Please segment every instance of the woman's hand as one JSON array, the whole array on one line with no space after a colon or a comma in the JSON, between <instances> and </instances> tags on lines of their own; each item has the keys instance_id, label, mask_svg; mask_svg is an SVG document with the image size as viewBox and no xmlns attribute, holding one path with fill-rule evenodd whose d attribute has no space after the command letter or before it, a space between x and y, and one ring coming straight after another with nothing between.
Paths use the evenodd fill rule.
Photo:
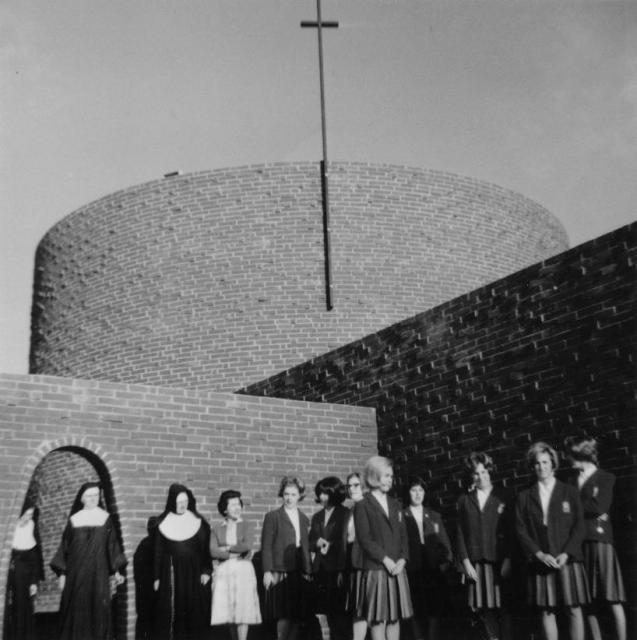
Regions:
<instances>
[{"instance_id":1,"label":"woman's hand","mask_svg":"<svg viewBox=\"0 0 637 640\"><path fill-rule=\"evenodd\" d=\"M511 562L510 558L505 558L503 561L500 572L501 577L506 578L510 576L512 571Z\"/></svg>"},{"instance_id":2,"label":"woman's hand","mask_svg":"<svg viewBox=\"0 0 637 640\"><path fill-rule=\"evenodd\" d=\"M558 569L561 567L557 562L555 558L550 554L545 553L539 550L536 554L536 558L543 564L551 568Z\"/></svg>"},{"instance_id":3,"label":"woman's hand","mask_svg":"<svg viewBox=\"0 0 637 640\"><path fill-rule=\"evenodd\" d=\"M395 568L396 564L392 559L386 556L382 559L383 564L388 572L392 575Z\"/></svg>"},{"instance_id":4,"label":"woman's hand","mask_svg":"<svg viewBox=\"0 0 637 640\"><path fill-rule=\"evenodd\" d=\"M406 560L402 558L396 562L393 570L391 573L395 576L400 574L404 569L406 565Z\"/></svg>"},{"instance_id":5,"label":"woman's hand","mask_svg":"<svg viewBox=\"0 0 637 640\"><path fill-rule=\"evenodd\" d=\"M154 591L158 591L160 585L160 581L158 579L154 581L153 585L153 589Z\"/></svg>"},{"instance_id":6,"label":"woman's hand","mask_svg":"<svg viewBox=\"0 0 637 640\"><path fill-rule=\"evenodd\" d=\"M272 572L268 571L266 571L263 575L263 585L266 590L274 583L274 576Z\"/></svg>"},{"instance_id":7,"label":"woman's hand","mask_svg":"<svg viewBox=\"0 0 637 640\"><path fill-rule=\"evenodd\" d=\"M567 564L568 560L568 556L569 557L567 553L560 553L555 559L557 564L560 569Z\"/></svg>"},{"instance_id":8,"label":"woman's hand","mask_svg":"<svg viewBox=\"0 0 637 640\"><path fill-rule=\"evenodd\" d=\"M65 576L64 574L59 576L58 581L59 588L62 590L64 590L66 579L66 574Z\"/></svg>"},{"instance_id":9,"label":"woman's hand","mask_svg":"<svg viewBox=\"0 0 637 640\"><path fill-rule=\"evenodd\" d=\"M124 583L126 579L123 575L118 572L117 571L114 575L116 585L119 586L123 584Z\"/></svg>"},{"instance_id":10,"label":"woman's hand","mask_svg":"<svg viewBox=\"0 0 637 640\"><path fill-rule=\"evenodd\" d=\"M29 595L32 597L37 595L38 589L37 584L34 583L29 586Z\"/></svg>"},{"instance_id":11,"label":"woman's hand","mask_svg":"<svg viewBox=\"0 0 637 640\"><path fill-rule=\"evenodd\" d=\"M210 580L210 575L206 574L201 574L201 585L205 587Z\"/></svg>"},{"instance_id":12,"label":"woman's hand","mask_svg":"<svg viewBox=\"0 0 637 640\"><path fill-rule=\"evenodd\" d=\"M465 575L472 581L477 582L478 580L478 576L476 571L473 565L469 559L465 558L463 561L463 567Z\"/></svg>"}]
</instances>

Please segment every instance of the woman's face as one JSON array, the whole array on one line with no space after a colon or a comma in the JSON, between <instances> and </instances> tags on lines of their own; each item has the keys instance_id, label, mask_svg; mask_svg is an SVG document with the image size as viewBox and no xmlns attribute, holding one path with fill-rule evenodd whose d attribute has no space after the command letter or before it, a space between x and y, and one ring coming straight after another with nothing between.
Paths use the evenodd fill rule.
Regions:
<instances>
[{"instance_id":1,"label":"woman's face","mask_svg":"<svg viewBox=\"0 0 637 640\"><path fill-rule=\"evenodd\" d=\"M296 507L300 497L299 488L295 485L287 485L284 489L282 498L284 506L288 508L294 508Z\"/></svg>"},{"instance_id":2,"label":"woman's face","mask_svg":"<svg viewBox=\"0 0 637 640\"><path fill-rule=\"evenodd\" d=\"M362 493L361 480L356 476L352 476L349 480L347 486L348 495L353 501L357 501L361 499L363 495Z\"/></svg>"},{"instance_id":3,"label":"woman's face","mask_svg":"<svg viewBox=\"0 0 637 640\"><path fill-rule=\"evenodd\" d=\"M414 485L409 489L410 503L413 506L419 506L423 504L425 493L424 489L419 485Z\"/></svg>"},{"instance_id":4,"label":"woman's face","mask_svg":"<svg viewBox=\"0 0 637 640\"><path fill-rule=\"evenodd\" d=\"M534 465L534 470L539 481L540 480L547 479L554 475L553 465L550 454L543 452L537 455Z\"/></svg>"},{"instance_id":5,"label":"woman's face","mask_svg":"<svg viewBox=\"0 0 637 640\"><path fill-rule=\"evenodd\" d=\"M19 521L21 524L25 524L31 520L33 519L34 513L34 509L35 508L31 507L27 509L26 509L22 515L20 516Z\"/></svg>"},{"instance_id":6,"label":"woman's face","mask_svg":"<svg viewBox=\"0 0 637 640\"><path fill-rule=\"evenodd\" d=\"M93 509L97 507L99 503L99 499L100 491L98 487L91 487L86 490L82 495L81 500L84 509Z\"/></svg>"},{"instance_id":7,"label":"woman's face","mask_svg":"<svg viewBox=\"0 0 637 640\"><path fill-rule=\"evenodd\" d=\"M329 497L327 493L323 492L321 492L318 497L320 503L322 507L327 508L329 507L328 503L329 501Z\"/></svg>"},{"instance_id":8,"label":"woman's face","mask_svg":"<svg viewBox=\"0 0 637 640\"><path fill-rule=\"evenodd\" d=\"M474 484L477 488L482 490L487 489L491 486L490 472L485 467L482 463L478 463L474 468L472 475L472 479Z\"/></svg>"},{"instance_id":9,"label":"woman's face","mask_svg":"<svg viewBox=\"0 0 637 640\"><path fill-rule=\"evenodd\" d=\"M184 492L180 492L176 498L176 514L183 514L187 511L188 503L188 495Z\"/></svg>"},{"instance_id":10,"label":"woman's face","mask_svg":"<svg viewBox=\"0 0 637 640\"><path fill-rule=\"evenodd\" d=\"M379 488L383 493L387 493L391 488L393 484L393 469L390 467L384 467L380 473L379 484Z\"/></svg>"},{"instance_id":11,"label":"woman's face","mask_svg":"<svg viewBox=\"0 0 637 640\"><path fill-rule=\"evenodd\" d=\"M226 513L228 518L232 520L237 520L241 517L242 509L240 498L235 497L228 500Z\"/></svg>"},{"instance_id":12,"label":"woman's face","mask_svg":"<svg viewBox=\"0 0 637 640\"><path fill-rule=\"evenodd\" d=\"M577 460L570 458L571 466L575 469L579 470L583 470L585 467L585 465L583 461Z\"/></svg>"}]
</instances>

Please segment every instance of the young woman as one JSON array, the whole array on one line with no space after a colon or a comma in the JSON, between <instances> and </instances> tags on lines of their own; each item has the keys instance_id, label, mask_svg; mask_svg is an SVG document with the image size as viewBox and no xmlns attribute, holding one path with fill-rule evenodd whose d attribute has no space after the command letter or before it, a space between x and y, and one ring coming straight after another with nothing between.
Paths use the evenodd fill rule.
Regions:
<instances>
[{"instance_id":1,"label":"young woman","mask_svg":"<svg viewBox=\"0 0 637 640\"><path fill-rule=\"evenodd\" d=\"M582 506L577 489L556 479L554 474L558 466L557 452L545 442L537 442L531 446L527 453L527 462L538 480L530 488L521 492L516 502L516 529L522 549L528 560L528 574L527 587L529 603L539 609L544 633L546 640L557 640L558 632L555 614L560 610L568 613L571 640L584 640L584 626L581 606L590 603L590 598L581 549L585 529Z\"/></svg>"},{"instance_id":2,"label":"young woman","mask_svg":"<svg viewBox=\"0 0 637 640\"><path fill-rule=\"evenodd\" d=\"M234 640L247 640L248 626L261 623L256 577L250 557L252 553L254 538L254 527L247 521L242 518L243 504L240 491L228 490L222 493L218 502L218 511L225 519L212 528L210 549L215 567L213 576L211 625L228 624Z\"/></svg>"},{"instance_id":3,"label":"young woman","mask_svg":"<svg viewBox=\"0 0 637 640\"><path fill-rule=\"evenodd\" d=\"M444 524L439 513L424 506L426 487L424 480L418 476L410 480L407 487L408 495L408 506L404 511L404 515L407 532L409 553L408 576L411 597L415 615L411 618L412 631L415 640L423 640L422 626L425 622L428 628L427 640L437 640L440 634L440 617L448 603L447 587L443 571L452 560L451 545Z\"/></svg>"},{"instance_id":4,"label":"young woman","mask_svg":"<svg viewBox=\"0 0 637 640\"><path fill-rule=\"evenodd\" d=\"M492 457L483 452L473 452L464 460L469 490L459 498L457 505L458 514L457 527L457 557L461 561L467 590L467 600L476 622L480 623L490 637L511 638L511 618L502 607L503 598L502 581L511 574L511 547L512 525L510 498L504 491L493 486L491 476L493 465Z\"/></svg>"},{"instance_id":5,"label":"young woman","mask_svg":"<svg viewBox=\"0 0 637 640\"><path fill-rule=\"evenodd\" d=\"M121 584L126 580L120 572L126 564L112 520L103 507L100 484L95 482L83 484L76 497L58 550L51 562L51 567L58 576L62 594L60 606L60 640L84 640L90 638L112 639L111 594L110 576L115 576L116 584Z\"/></svg>"},{"instance_id":6,"label":"young woman","mask_svg":"<svg viewBox=\"0 0 637 640\"><path fill-rule=\"evenodd\" d=\"M593 603L597 608L609 607L613 615L617 640L626 640L626 619L622 603L626 599L621 571L615 551L612 525L609 516L613 498L614 475L599 468L598 463L597 443L595 439L584 435L566 438L567 454L573 467L579 471L578 476L574 481L580 493L584 511L585 530L583 547L584 561ZM593 640L601 640L602 636L595 611L588 607L587 616Z\"/></svg>"},{"instance_id":7,"label":"young woman","mask_svg":"<svg viewBox=\"0 0 637 640\"><path fill-rule=\"evenodd\" d=\"M33 503L26 500L14 531L7 583L5 606L5 632L4 636L6 640L35 640L35 624L33 600L37 593L39 581L44 579L44 572L41 545L38 527L38 510Z\"/></svg>"},{"instance_id":8,"label":"young woman","mask_svg":"<svg viewBox=\"0 0 637 640\"><path fill-rule=\"evenodd\" d=\"M361 476L358 472L352 472L347 477L347 492L350 503L350 514L347 525L346 565L347 571L346 583L347 587L346 608L347 612L352 618L352 640L365 640L367 632L367 620L356 616L356 586L359 581L358 572L362 571L362 558L360 546L356 540L353 512L353 508L356 503L363 499L363 484Z\"/></svg>"},{"instance_id":9,"label":"young woman","mask_svg":"<svg viewBox=\"0 0 637 640\"><path fill-rule=\"evenodd\" d=\"M367 620L373 640L398 640L400 633L400 620L411 617L413 612L405 568L408 557L408 543L404 519L399 503L387 495L393 484L393 472L391 460L375 455L366 462L364 474L365 482L370 490L354 507L354 517L357 542L360 546L362 571L357 572L355 602L356 606L355 617Z\"/></svg>"},{"instance_id":10,"label":"young woman","mask_svg":"<svg viewBox=\"0 0 637 640\"><path fill-rule=\"evenodd\" d=\"M155 639L180 639L195 640L208 637L209 632L210 610L210 599L209 584L211 571L210 542L210 526L197 511L195 497L188 488L180 484L172 484L169 489L165 510L161 516L156 530L154 550L154 590L158 593L155 608Z\"/></svg>"},{"instance_id":11,"label":"young woman","mask_svg":"<svg viewBox=\"0 0 637 640\"><path fill-rule=\"evenodd\" d=\"M316 613L326 615L331 640L344 640L349 637L345 623L345 612L346 586L344 580L344 574L346 567L346 544L347 526L351 513L343 504L346 494L346 488L338 477L329 476L319 481L315 487L316 502L323 508L312 516L309 536L310 550L314 553L312 565L316 600L314 609Z\"/></svg>"},{"instance_id":12,"label":"young woman","mask_svg":"<svg viewBox=\"0 0 637 640\"><path fill-rule=\"evenodd\" d=\"M283 503L281 507L266 514L262 528L261 547L265 601L264 606L266 618L277 621L277 640L296 640L300 624L309 617L309 581L311 577L311 566L309 546L309 520L298 508L299 501L303 499L306 485L296 476L286 476L281 480L278 494Z\"/></svg>"}]
</instances>

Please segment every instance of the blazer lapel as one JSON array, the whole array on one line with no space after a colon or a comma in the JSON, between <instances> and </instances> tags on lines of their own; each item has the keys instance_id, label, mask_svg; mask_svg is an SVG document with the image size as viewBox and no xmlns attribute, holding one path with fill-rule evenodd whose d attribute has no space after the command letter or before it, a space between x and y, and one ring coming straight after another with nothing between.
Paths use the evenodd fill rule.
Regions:
<instances>
[{"instance_id":1,"label":"blazer lapel","mask_svg":"<svg viewBox=\"0 0 637 640\"><path fill-rule=\"evenodd\" d=\"M388 515L383 508L377 499L370 493L368 499L369 503L371 504L373 509L374 509L380 514L389 522L391 522ZM391 506L388 507L391 509ZM388 503L389 505L389 500Z\"/></svg>"}]
</instances>

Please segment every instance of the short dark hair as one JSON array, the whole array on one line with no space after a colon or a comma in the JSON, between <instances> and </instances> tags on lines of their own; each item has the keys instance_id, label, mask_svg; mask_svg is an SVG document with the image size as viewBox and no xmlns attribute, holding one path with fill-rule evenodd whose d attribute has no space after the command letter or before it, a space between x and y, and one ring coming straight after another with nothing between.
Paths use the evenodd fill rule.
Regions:
<instances>
[{"instance_id":1,"label":"short dark hair","mask_svg":"<svg viewBox=\"0 0 637 640\"><path fill-rule=\"evenodd\" d=\"M565 440L565 446L567 447L568 451L567 455L574 460L590 462L597 465L598 463L597 441L592 437L585 434L579 434L579 435L567 437Z\"/></svg>"},{"instance_id":2,"label":"short dark hair","mask_svg":"<svg viewBox=\"0 0 637 640\"><path fill-rule=\"evenodd\" d=\"M224 517L227 513L228 504L231 499L238 498L242 508L243 506L243 502L241 498L241 493L236 490L226 490L221 493L217 505L219 513Z\"/></svg>"},{"instance_id":3,"label":"short dark hair","mask_svg":"<svg viewBox=\"0 0 637 640\"><path fill-rule=\"evenodd\" d=\"M328 506L332 507L342 504L346 497L346 488L341 479L335 476L328 476L318 481L315 487L316 502L320 503L319 495L326 494L328 497Z\"/></svg>"},{"instance_id":4,"label":"short dark hair","mask_svg":"<svg viewBox=\"0 0 637 640\"><path fill-rule=\"evenodd\" d=\"M299 494L299 500L303 499L305 495L305 484L298 476L288 475L282 478L279 486L278 497L282 498L285 488L289 486L294 486L298 488Z\"/></svg>"},{"instance_id":5,"label":"short dark hair","mask_svg":"<svg viewBox=\"0 0 637 640\"><path fill-rule=\"evenodd\" d=\"M472 480L472 475L481 463L487 471L491 474L493 470L494 466L492 457L485 452L479 451L473 451L463 461L463 463L468 479Z\"/></svg>"}]
</instances>

